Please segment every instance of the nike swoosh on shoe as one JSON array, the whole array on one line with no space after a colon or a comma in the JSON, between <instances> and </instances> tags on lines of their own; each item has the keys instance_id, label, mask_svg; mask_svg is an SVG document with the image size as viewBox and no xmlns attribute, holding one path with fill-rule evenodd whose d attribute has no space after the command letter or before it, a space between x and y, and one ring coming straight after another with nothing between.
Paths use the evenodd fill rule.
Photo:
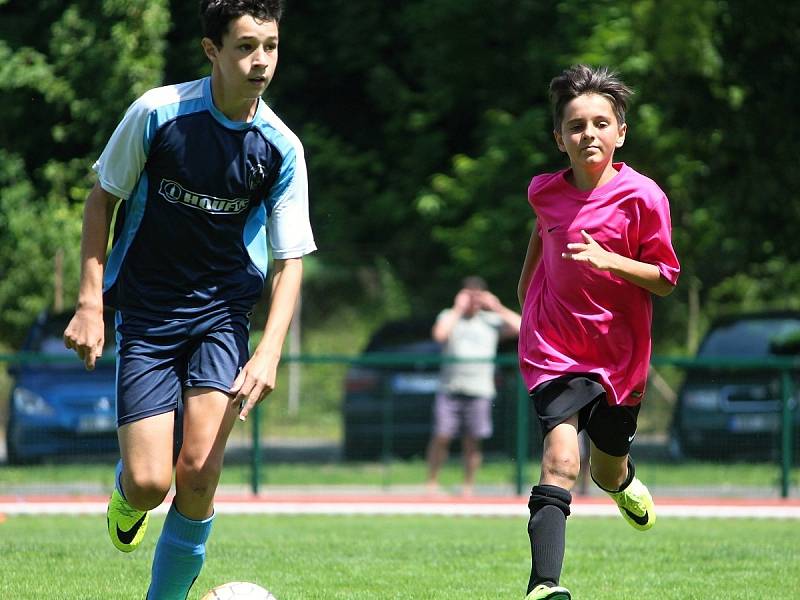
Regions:
<instances>
[{"instance_id":1,"label":"nike swoosh on shoe","mask_svg":"<svg viewBox=\"0 0 800 600\"><path fill-rule=\"evenodd\" d=\"M144 521L148 513L144 513L141 517L128 531L124 531L120 529L119 524L117 524L117 537L122 543L127 545L131 543L133 540Z\"/></svg>"},{"instance_id":2,"label":"nike swoosh on shoe","mask_svg":"<svg viewBox=\"0 0 800 600\"><path fill-rule=\"evenodd\" d=\"M639 525L643 526L647 524L649 519L648 511L646 511L643 516L637 515L626 508L624 509L627 515L635 522Z\"/></svg>"}]
</instances>

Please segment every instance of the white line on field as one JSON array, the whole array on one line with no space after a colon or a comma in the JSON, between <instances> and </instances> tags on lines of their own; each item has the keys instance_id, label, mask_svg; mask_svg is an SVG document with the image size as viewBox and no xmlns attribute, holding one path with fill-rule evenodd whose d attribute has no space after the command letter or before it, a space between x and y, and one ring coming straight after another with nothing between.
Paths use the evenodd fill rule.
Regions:
<instances>
[{"instance_id":1,"label":"white line on field","mask_svg":"<svg viewBox=\"0 0 800 600\"><path fill-rule=\"evenodd\" d=\"M528 509L524 502L519 504L501 503L476 503L374 502L321 502L309 501L287 502L242 501L232 502L220 501L215 503L216 512L223 514L345 515L415 515L528 517ZM682 504L678 505L656 504L658 517L731 518L761 518L800 519L800 506L752 505L743 506L737 505ZM72 515L105 514L106 502L37 501L33 502L14 502L0 502L0 514L13 515L59 514ZM576 517L605 517L618 515L618 509L612 504L578 504L572 506L572 515ZM164 514L169 507L166 503L151 512L155 514Z\"/></svg>"}]
</instances>

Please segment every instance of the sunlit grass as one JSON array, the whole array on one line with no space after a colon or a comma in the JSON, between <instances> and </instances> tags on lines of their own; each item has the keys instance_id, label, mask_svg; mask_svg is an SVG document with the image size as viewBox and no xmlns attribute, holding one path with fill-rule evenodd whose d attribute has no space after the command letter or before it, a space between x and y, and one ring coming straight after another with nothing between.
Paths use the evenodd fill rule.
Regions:
<instances>
[{"instance_id":1,"label":"sunlit grass","mask_svg":"<svg viewBox=\"0 0 800 600\"><path fill-rule=\"evenodd\" d=\"M208 548L208 561L188 599L196 600L209 588L231 579L253 581L271 590L281 600L368 600L391 599L430 600L523 598L529 569L529 549L525 518L403 517L240 516L225 514L218 516ZM562 584L570 588L574 597L594 600L751 599L787 600L796 598L796 583L800 574L800 549L796 542L800 529L798 521L660 519L655 529L644 534L631 529L619 518L571 518L567 528L568 541ZM106 538L104 517L18 516L0 524L0 555L3 563L0 589L4 598L36 599L127 600L145 596L151 560L163 517L154 516L144 545L131 556L118 553Z\"/></svg>"}]
</instances>

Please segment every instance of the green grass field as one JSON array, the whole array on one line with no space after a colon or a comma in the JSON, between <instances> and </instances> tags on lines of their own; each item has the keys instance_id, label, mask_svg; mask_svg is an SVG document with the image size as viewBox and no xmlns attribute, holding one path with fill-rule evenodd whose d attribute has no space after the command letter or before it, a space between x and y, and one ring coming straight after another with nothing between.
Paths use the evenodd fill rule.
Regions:
<instances>
[{"instance_id":1,"label":"green grass field","mask_svg":"<svg viewBox=\"0 0 800 600\"><path fill-rule=\"evenodd\" d=\"M529 550L525 520L512 518L259 516L220 515L208 547L208 561L188 600L196 600L210 587L231 580L249 580L267 587L281 600L351 600L404 599L434 600L523 598L529 567ZM562 581L578 600L761 599L796 599L800 570L799 521L662 519L652 531L642 534L631 529L619 518L576 518L569 522L566 562ZM119 600L142 599L147 585L150 562L163 517L153 517L147 539L137 552L128 556L115 551L106 537L103 517L10 516L0 526L0 597L11 599Z\"/></svg>"},{"instance_id":2,"label":"green grass field","mask_svg":"<svg viewBox=\"0 0 800 600\"><path fill-rule=\"evenodd\" d=\"M421 459L404 461L395 461L386 465L379 463L298 463L275 464L264 462L261 472L261 483L268 485L299 486L306 485L398 485L421 484L426 480L426 465ZM651 488L717 488L723 492L744 487L762 489L766 492L774 492L779 489L779 467L773 463L657 462L643 460L637 462L637 475ZM57 486L69 485L77 489L84 483L89 487L101 487L110 492L113 482L115 459L111 458L102 462L65 462L19 467L3 466L0 472L0 495L20 486L34 487L43 493ZM510 485L514 476L514 463L510 460L489 459L477 474L478 486ZM222 475L221 485L246 486L251 482L250 465L228 461ZM445 486L458 486L462 479L461 465L455 458L443 469L441 480ZM528 465L527 482L538 480L539 463L532 461ZM792 472L793 486L800 482L800 468L795 467Z\"/></svg>"}]
</instances>

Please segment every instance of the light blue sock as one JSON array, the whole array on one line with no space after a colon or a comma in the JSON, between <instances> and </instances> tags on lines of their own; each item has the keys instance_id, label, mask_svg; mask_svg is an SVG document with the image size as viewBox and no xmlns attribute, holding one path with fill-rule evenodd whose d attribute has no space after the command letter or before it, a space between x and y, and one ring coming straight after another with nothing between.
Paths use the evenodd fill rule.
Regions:
<instances>
[{"instance_id":1,"label":"light blue sock","mask_svg":"<svg viewBox=\"0 0 800 600\"><path fill-rule=\"evenodd\" d=\"M116 489L123 498L127 501L127 499L122 488L121 481L121 477L123 465L121 457L116 465L115 474L115 485Z\"/></svg>"},{"instance_id":2,"label":"light blue sock","mask_svg":"<svg viewBox=\"0 0 800 600\"><path fill-rule=\"evenodd\" d=\"M205 555L205 545L211 530L213 516L201 521L191 520L180 514L173 503L168 512L154 555L150 587L147 596L147 600L185 600L191 587L203 566Z\"/></svg>"}]
</instances>

